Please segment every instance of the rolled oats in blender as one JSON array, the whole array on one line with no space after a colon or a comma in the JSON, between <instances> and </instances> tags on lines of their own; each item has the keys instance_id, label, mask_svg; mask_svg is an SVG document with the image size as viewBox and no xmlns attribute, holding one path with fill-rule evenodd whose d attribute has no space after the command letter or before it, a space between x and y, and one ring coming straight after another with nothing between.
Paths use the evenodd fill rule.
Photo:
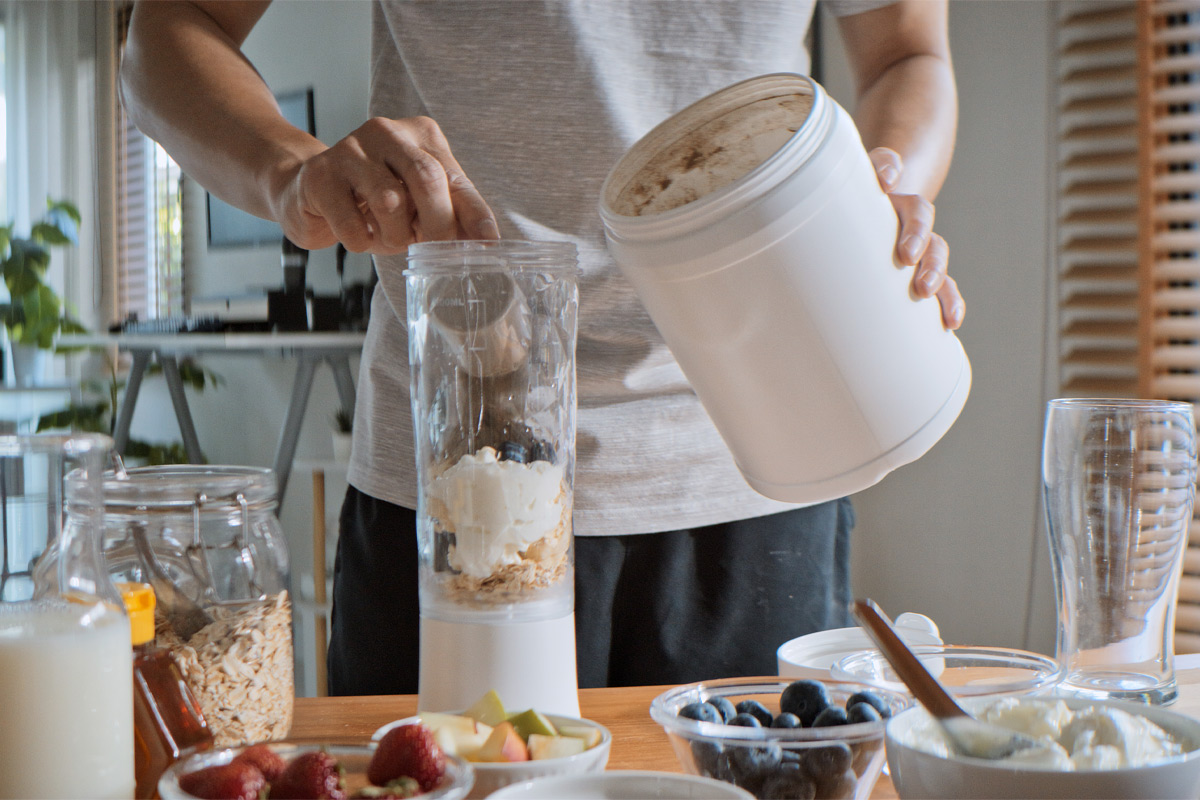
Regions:
<instances>
[{"instance_id":1,"label":"rolled oats in blender","mask_svg":"<svg viewBox=\"0 0 1200 800\"><path fill-rule=\"evenodd\" d=\"M412 400L419 493L417 514L422 630L422 696L426 696L432 670L424 667L439 653L460 663L497 664L472 678L457 674L465 700L504 681L505 673L529 674L539 667L520 663L515 642L527 640L564 651L560 672L569 669L572 694L574 682L573 629L572 499L575 426L575 351L577 316L576 255L572 244L516 241L427 242L410 248L406 272ZM458 689L437 702L451 703Z\"/></svg>"}]
</instances>

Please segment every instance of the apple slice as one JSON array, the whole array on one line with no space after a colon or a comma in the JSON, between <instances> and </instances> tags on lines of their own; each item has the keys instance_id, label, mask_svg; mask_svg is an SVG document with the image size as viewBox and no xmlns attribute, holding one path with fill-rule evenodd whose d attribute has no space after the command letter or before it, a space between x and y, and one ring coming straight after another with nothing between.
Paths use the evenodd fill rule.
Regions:
<instances>
[{"instance_id":1,"label":"apple slice","mask_svg":"<svg viewBox=\"0 0 1200 800\"><path fill-rule=\"evenodd\" d=\"M490 726L494 727L508 718L508 713L496 690L491 689L464 712L465 716L470 717Z\"/></svg>"},{"instance_id":2,"label":"apple slice","mask_svg":"<svg viewBox=\"0 0 1200 800\"><path fill-rule=\"evenodd\" d=\"M541 760L571 756L581 753L586 749L584 740L578 737L564 736L552 736L533 733L529 736L528 745L530 760Z\"/></svg>"},{"instance_id":3,"label":"apple slice","mask_svg":"<svg viewBox=\"0 0 1200 800\"><path fill-rule=\"evenodd\" d=\"M556 736L558 732L553 723L544 715L533 709L527 710L510 716L508 720L515 728L519 735L527 742L530 735L537 734L548 736Z\"/></svg>"},{"instance_id":4,"label":"apple slice","mask_svg":"<svg viewBox=\"0 0 1200 800\"><path fill-rule=\"evenodd\" d=\"M493 728L492 732L479 750L475 754L472 760L482 762L516 762L529 760L529 752L525 742L510 722L504 721Z\"/></svg>"},{"instance_id":5,"label":"apple slice","mask_svg":"<svg viewBox=\"0 0 1200 800\"><path fill-rule=\"evenodd\" d=\"M437 712L422 711L417 714L423 724L432 731L439 745L445 752L469 759L481 748L492 732L492 727L469 717Z\"/></svg>"},{"instance_id":6,"label":"apple slice","mask_svg":"<svg viewBox=\"0 0 1200 800\"><path fill-rule=\"evenodd\" d=\"M561 725L558 730L560 736L569 737L574 737L583 740L585 745L585 749L589 749L599 744L601 737L600 729L591 726L575 725Z\"/></svg>"}]
</instances>

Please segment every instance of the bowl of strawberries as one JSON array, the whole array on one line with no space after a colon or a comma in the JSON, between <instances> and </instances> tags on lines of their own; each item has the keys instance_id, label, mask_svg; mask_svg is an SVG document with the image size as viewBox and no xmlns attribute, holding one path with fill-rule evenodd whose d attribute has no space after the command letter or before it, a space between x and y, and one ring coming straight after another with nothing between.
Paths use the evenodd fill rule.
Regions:
<instances>
[{"instance_id":1,"label":"bowl of strawberries","mask_svg":"<svg viewBox=\"0 0 1200 800\"><path fill-rule=\"evenodd\" d=\"M327 745L274 742L205 751L189 755L170 766L161 777L157 787L162 800L294 800L301 797L334 800L365 798L380 800L419 797L423 800L462 800L475 783L473 766L459 757L444 753L427 727L415 723L384 740L366 745Z\"/></svg>"}]
</instances>

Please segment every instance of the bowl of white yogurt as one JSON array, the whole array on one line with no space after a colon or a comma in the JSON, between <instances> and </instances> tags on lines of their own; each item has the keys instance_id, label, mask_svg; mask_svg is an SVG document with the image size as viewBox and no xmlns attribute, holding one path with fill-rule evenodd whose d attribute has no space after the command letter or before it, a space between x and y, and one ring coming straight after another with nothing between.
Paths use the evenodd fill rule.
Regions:
<instances>
[{"instance_id":1,"label":"bowl of white yogurt","mask_svg":"<svg viewBox=\"0 0 1200 800\"><path fill-rule=\"evenodd\" d=\"M912 707L889 720L885 734L887 762L896 791L901 798L974 800L980 798L1200 798L1200 720L1164 708L1119 701L1105 701L1063 696L958 698L963 706L986 721L1025 733L1049 744L1034 756L1017 754L1006 759L990 760L958 756L934 720L923 707Z\"/></svg>"}]
</instances>

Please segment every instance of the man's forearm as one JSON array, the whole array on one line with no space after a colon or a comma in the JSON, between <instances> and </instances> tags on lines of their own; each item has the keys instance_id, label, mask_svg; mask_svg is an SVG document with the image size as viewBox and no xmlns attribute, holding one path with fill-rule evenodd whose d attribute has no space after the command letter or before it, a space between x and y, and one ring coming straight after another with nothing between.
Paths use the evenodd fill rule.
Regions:
<instances>
[{"instance_id":1,"label":"man's forearm","mask_svg":"<svg viewBox=\"0 0 1200 800\"><path fill-rule=\"evenodd\" d=\"M903 160L902 178L892 191L918 195L932 201L943 184L952 156L957 122L957 98L948 37L948 8L946 0L900 0L871 11L839 18L839 25L858 93L855 120L868 150L884 146L897 152Z\"/></svg>"},{"instance_id":2,"label":"man's forearm","mask_svg":"<svg viewBox=\"0 0 1200 800\"><path fill-rule=\"evenodd\" d=\"M900 181L893 191L918 194L932 201L943 184L953 155L957 117L956 91L950 64L935 56L915 56L894 64L860 95L855 117L866 148L888 147L900 154L904 166Z\"/></svg>"},{"instance_id":3,"label":"man's forearm","mask_svg":"<svg viewBox=\"0 0 1200 800\"><path fill-rule=\"evenodd\" d=\"M289 124L280 114L271 91L239 49L243 40L268 6L267 2L222 2L211 4L157 0L141 0L135 7L120 74L123 103L139 129L163 145L188 175L225 200L262 217L275 217L271 202L289 169L296 168L305 157L324 148L319 141Z\"/></svg>"}]
</instances>

